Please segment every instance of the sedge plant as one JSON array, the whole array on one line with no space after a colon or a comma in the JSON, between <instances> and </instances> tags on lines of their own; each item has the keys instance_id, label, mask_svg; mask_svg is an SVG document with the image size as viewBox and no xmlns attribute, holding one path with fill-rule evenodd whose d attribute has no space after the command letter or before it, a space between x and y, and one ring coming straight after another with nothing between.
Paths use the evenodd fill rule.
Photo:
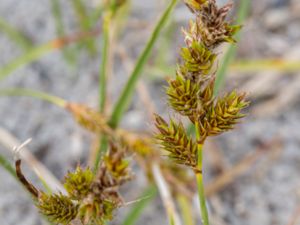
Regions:
<instances>
[{"instance_id":1,"label":"sedge plant","mask_svg":"<svg viewBox=\"0 0 300 225\"><path fill-rule=\"evenodd\" d=\"M197 181L199 200L201 211L202 221L204 225L209 225L208 213L204 194L203 175L203 146L207 137L218 135L233 128L245 114L241 112L249 103L245 98L245 93L240 93L235 90L224 94L223 96L214 97L215 77L215 63L217 55L216 48L223 43L235 43L233 36L240 30L241 25L233 25L226 21L226 17L233 4L227 4L219 9L215 0L184 0L187 6L195 16L195 20L191 20L187 29L183 29L184 39L186 46L181 48L181 60L177 67L175 78L168 80L168 85L166 88L166 93L170 107L177 113L186 118L195 126L196 132L196 139L189 135L182 122L178 122L172 117L168 123L160 115L155 115L155 125L157 129L156 138L163 149L169 153L168 155L175 163L185 165L191 168L194 172Z\"/></svg>"}]
</instances>

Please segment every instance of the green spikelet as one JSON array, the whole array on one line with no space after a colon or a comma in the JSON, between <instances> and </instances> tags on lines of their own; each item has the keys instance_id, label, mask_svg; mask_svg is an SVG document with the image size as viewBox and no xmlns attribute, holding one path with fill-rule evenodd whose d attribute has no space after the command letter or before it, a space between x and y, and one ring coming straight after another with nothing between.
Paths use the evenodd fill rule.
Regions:
<instances>
[{"instance_id":1,"label":"green spikelet","mask_svg":"<svg viewBox=\"0 0 300 225\"><path fill-rule=\"evenodd\" d=\"M118 149L116 145L111 144L111 148L107 155L104 157L104 161L108 170L111 174L113 177L113 178L118 180L123 179L126 177L130 177L128 166L129 166L129 161L125 159L124 158L125 152L119 149Z\"/></svg>"},{"instance_id":2,"label":"green spikelet","mask_svg":"<svg viewBox=\"0 0 300 225\"><path fill-rule=\"evenodd\" d=\"M83 224L92 225L104 225L106 220L112 220L113 218L113 212L118 206L117 204L108 200L101 200L95 197L89 199L83 203L80 209L78 217L85 223Z\"/></svg>"},{"instance_id":3,"label":"green spikelet","mask_svg":"<svg viewBox=\"0 0 300 225\"><path fill-rule=\"evenodd\" d=\"M193 142L192 138L188 137L182 123L176 124L172 119L169 126L166 121L161 117L159 115L155 115L155 124L159 132L156 134L156 138L159 142L162 147L165 151L169 152L168 156L172 159L177 163L189 166L193 168L196 166L196 152L197 148L196 143Z\"/></svg>"},{"instance_id":4,"label":"green spikelet","mask_svg":"<svg viewBox=\"0 0 300 225\"><path fill-rule=\"evenodd\" d=\"M84 198L88 193L90 191L90 187L93 181L94 177L93 172L88 168L84 170L83 170L79 165L74 173L70 173L70 172L66 175L65 180L64 186L72 199L76 200L80 200Z\"/></svg>"},{"instance_id":5,"label":"green spikelet","mask_svg":"<svg viewBox=\"0 0 300 225\"><path fill-rule=\"evenodd\" d=\"M42 193L39 197L38 204L37 202L37 206L39 209L41 214L45 215L49 220L50 221L54 223L58 223L66 225L76 218L78 211L78 205L74 204L68 197L61 194L57 194L49 195Z\"/></svg>"},{"instance_id":6,"label":"green spikelet","mask_svg":"<svg viewBox=\"0 0 300 225\"><path fill-rule=\"evenodd\" d=\"M219 99L213 107L209 110L207 117L200 119L201 132L203 137L217 135L229 130L233 129L235 125L239 122L239 120L245 116L245 114L242 114L241 111L250 104L245 99L245 93L239 94L235 91L232 92Z\"/></svg>"},{"instance_id":7,"label":"green spikelet","mask_svg":"<svg viewBox=\"0 0 300 225\"><path fill-rule=\"evenodd\" d=\"M189 7L192 12L196 12L201 10L203 6L204 5L206 4L208 0L184 0L185 4Z\"/></svg>"},{"instance_id":8,"label":"green spikelet","mask_svg":"<svg viewBox=\"0 0 300 225\"><path fill-rule=\"evenodd\" d=\"M198 81L197 77L200 75L207 75L210 71L213 65L216 58L216 54L214 54L209 50L202 44L194 40L189 44L189 47L183 48L181 50L181 56L183 60L183 65L180 67L182 67L186 70L187 70L188 74L192 74L194 78L194 80Z\"/></svg>"},{"instance_id":9,"label":"green spikelet","mask_svg":"<svg viewBox=\"0 0 300 225\"><path fill-rule=\"evenodd\" d=\"M171 107L176 111L185 116L187 116L193 121L195 120L194 115L198 113L196 112L202 109L199 108L199 103L197 95L198 97L199 95L200 89L199 85L196 84L191 82L191 80L187 80L183 79L180 75L177 75L175 80L170 80L169 82L169 86L166 91L166 92L168 96L168 101Z\"/></svg>"}]
</instances>

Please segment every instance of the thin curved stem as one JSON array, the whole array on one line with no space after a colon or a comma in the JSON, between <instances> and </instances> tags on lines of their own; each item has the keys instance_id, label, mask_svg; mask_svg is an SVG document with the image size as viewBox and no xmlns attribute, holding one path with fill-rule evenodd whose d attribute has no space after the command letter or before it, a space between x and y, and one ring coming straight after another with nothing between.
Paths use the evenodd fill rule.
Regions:
<instances>
[{"instance_id":1,"label":"thin curved stem","mask_svg":"<svg viewBox=\"0 0 300 225\"><path fill-rule=\"evenodd\" d=\"M42 92L29 89L15 88L12 88L8 89L1 89L0 92L0 96L26 96L35 98L43 100L49 102L58 106L64 108L66 104L66 102L64 99Z\"/></svg>"}]
</instances>

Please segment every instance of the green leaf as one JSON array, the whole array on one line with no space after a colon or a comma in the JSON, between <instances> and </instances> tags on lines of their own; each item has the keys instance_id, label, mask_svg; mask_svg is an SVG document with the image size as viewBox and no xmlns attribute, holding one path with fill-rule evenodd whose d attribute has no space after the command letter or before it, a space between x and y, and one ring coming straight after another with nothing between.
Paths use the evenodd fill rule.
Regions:
<instances>
[{"instance_id":1,"label":"green leaf","mask_svg":"<svg viewBox=\"0 0 300 225\"><path fill-rule=\"evenodd\" d=\"M135 88L137 82L142 73L144 67L150 55L154 45L160 34L163 28L171 14L178 0L172 0L170 4L165 11L158 22L145 48L140 56L130 77L124 89L123 90L121 95L116 104L109 122L112 128L116 128L120 122L121 118L128 107L132 98Z\"/></svg>"},{"instance_id":2,"label":"green leaf","mask_svg":"<svg viewBox=\"0 0 300 225\"><path fill-rule=\"evenodd\" d=\"M135 204L135 205L128 214L124 220L123 224L121 225L132 225L136 224L137 221L141 214L149 203L156 197L157 193L157 189L155 185L152 185L146 189L142 195L141 199L142 198L145 198Z\"/></svg>"}]
</instances>

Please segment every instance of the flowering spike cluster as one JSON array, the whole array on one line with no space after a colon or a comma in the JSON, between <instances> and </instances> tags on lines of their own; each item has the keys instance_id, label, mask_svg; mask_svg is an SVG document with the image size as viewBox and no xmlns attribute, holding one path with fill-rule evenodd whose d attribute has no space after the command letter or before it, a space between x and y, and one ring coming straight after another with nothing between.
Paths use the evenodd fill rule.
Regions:
<instances>
[{"instance_id":1,"label":"flowering spike cluster","mask_svg":"<svg viewBox=\"0 0 300 225\"><path fill-rule=\"evenodd\" d=\"M98 225L103 225L107 220L111 220L113 217L113 211L123 205L123 200L118 191L120 186L131 179L132 175L129 166L129 162L124 159L125 155L125 150L114 145L112 143L108 152L101 164L99 169L95 175L89 168L83 169L79 167L72 173L71 171L66 175L64 185L69 195L57 194L47 194L35 188L32 184L27 181L22 172L21 167L21 160L17 160L16 165L16 170L21 181L28 191L33 195L36 205L40 212L48 218L50 222L62 224L66 225L76 219L81 221L85 225L91 224Z\"/></svg>"},{"instance_id":2,"label":"flowering spike cluster","mask_svg":"<svg viewBox=\"0 0 300 225\"><path fill-rule=\"evenodd\" d=\"M215 49L219 44L227 42L234 42L234 34L242 27L229 24L225 19L233 4L228 4L218 9L215 0L185 0L186 4L196 16L195 21L190 21L190 25L188 30L182 30L185 38L186 47L181 48L181 64L177 66L176 78L168 81L168 86L166 90L169 105L178 113L189 118L192 123L196 125L200 136L197 141L198 144L203 144L207 137L220 134L233 128L244 115L240 111L250 104L245 100L245 94L234 91L221 97L214 97L215 73L212 71L216 57ZM196 142L188 136L182 123L176 123L172 118L169 125L164 119L155 114L155 124L158 130L156 137L163 149L169 152L169 156L177 162L195 168L197 160Z\"/></svg>"}]
</instances>

